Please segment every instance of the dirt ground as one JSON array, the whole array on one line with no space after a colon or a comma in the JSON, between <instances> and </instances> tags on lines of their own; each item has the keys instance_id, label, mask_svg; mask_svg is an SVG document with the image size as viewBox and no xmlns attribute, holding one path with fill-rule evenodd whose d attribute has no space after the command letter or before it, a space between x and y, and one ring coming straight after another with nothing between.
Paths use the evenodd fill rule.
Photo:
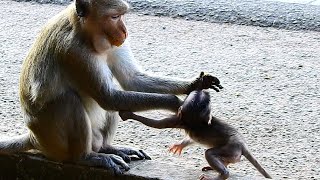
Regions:
<instances>
[{"instance_id":1,"label":"dirt ground","mask_svg":"<svg viewBox=\"0 0 320 180\"><path fill-rule=\"evenodd\" d=\"M216 116L224 119L235 127L244 135L252 152L266 169L277 179L320 179L320 120L320 92L320 33L307 31L292 31L257 27L187 21L161 17L141 16L130 13L127 17L127 25L130 32L130 40L135 56L144 68L149 71L161 75L188 78L198 75L201 70L215 75L219 77L225 89L218 94L211 90L213 112ZM18 83L21 64L37 33L46 21L65 7L58 5L41 5L33 3L19 3L11 1L0 1L0 8L0 115L0 138L6 138L27 132L20 111L18 93ZM184 138L184 132L173 129L163 130L155 130L132 121L120 122L114 144L132 146L143 149L155 160L179 164L196 168L200 168L206 164L204 157L204 148L196 145L187 149L180 157L169 154L167 150L169 145ZM231 173L250 174L259 174L244 158L241 162L230 167ZM165 116L169 112L159 111L153 111L145 114L157 118Z\"/></svg>"}]
</instances>

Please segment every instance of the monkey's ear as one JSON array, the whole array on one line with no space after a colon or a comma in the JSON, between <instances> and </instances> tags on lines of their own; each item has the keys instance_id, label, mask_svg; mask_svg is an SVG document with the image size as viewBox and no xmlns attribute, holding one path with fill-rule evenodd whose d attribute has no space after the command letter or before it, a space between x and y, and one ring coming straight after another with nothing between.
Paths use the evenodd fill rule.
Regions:
<instances>
[{"instance_id":1,"label":"monkey's ear","mask_svg":"<svg viewBox=\"0 0 320 180\"><path fill-rule=\"evenodd\" d=\"M208 121L208 125L211 125L212 123L212 117L211 115Z\"/></svg>"},{"instance_id":2,"label":"monkey's ear","mask_svg":"<svg viewBox=\"0 0 320 180\"><path fill-rule=\"evenodd\" d=\"M76 0L75 3L77 15L80 17L84 17L88 15L89 11L89 2L86 0Z\"/></svg>"},{"instance_id":3,"label":"monkey's ear","mask_svg":"<svg viewBox=\"0 0 320 180\"><path fill-rule=\"evenodd\" d=\"M180 106L178 110L177 115L179 119L180 121L182 117L182 111L181 113L182 109L182 106Z\"/></svg>"}]
</instances>

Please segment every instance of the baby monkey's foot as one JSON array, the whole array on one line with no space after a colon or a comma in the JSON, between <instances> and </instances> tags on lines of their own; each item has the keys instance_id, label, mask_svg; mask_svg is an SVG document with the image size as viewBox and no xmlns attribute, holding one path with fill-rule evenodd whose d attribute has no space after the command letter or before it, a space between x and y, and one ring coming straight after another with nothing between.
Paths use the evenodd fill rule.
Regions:
<instances>
[{"instance_id":1,"label":"baby monkey's foot","mask_svg":"<svg viewBox=\"0 0 320 180\"><path fill-rule=\"evenodd\" d=\"M213 170L213 168L209 166L205 166L207 167L203 167L202 170L202 171L206 171Z\"/></svg>"}]
</instances>

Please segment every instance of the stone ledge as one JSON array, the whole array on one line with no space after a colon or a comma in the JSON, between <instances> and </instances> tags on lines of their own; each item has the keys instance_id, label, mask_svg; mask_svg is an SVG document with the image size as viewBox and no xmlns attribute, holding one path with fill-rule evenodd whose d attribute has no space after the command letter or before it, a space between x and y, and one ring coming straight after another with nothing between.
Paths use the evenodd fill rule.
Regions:
<instances>
[{"instance_id":1,"label":"stone ledge","mask_svg":"<svg viewBox=\"0 0 320 180\"><path fill-rule=\"evenodd\" d=\"M32 155L25 153L21 153L17 154L9 155L4 154L0 154L0 180L11 179L24 179L28 180L35 179L44 179L48 180L53 179L93 179L98 180L102 179L115 180L142 180L146 178L135 175L129 173L119 176L114 175L113 172L104 169L91 167L83 166L72 164L60 163L47 160L38 155Z\"/></svg>"},{"instance_id":2,"label":"stone ledge","mask_svg":"<svg viewBox=\"0 0 320 180\"><path fill-rule=\"evenodd\" d=\"M153 160L139 161L134 161L130 163L131 170L121 175L115 175L106 169L83 166L73 164L59 163L47 160L36 154L24 153L20 153L18 154L8 155L4 154L0 154L0 180L19 179L31 180L42 179L50 180L51 179L75 179L79 180L84 179L91 179L98 180L102 179L115 180L143 180L147 179L162 180L195 180L203 173L198 169L187 169L174 163L158 162ZM262 178L246 176L241 176L232 174L229 179L234 180L251 180L262 179Z\"/></svg>"}]
</instances>

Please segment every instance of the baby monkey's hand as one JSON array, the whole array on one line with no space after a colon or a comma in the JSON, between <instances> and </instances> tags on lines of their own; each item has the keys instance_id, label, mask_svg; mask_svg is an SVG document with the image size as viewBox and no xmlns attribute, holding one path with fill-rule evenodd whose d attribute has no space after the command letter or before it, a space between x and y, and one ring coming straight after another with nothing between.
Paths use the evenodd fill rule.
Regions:
<instances>
[{"instance_id":1,"label":"baby monkey's hand","mask_svg":"<svg viewBox=\"0 0 320 180\"><path fill-rule=\"evenodd\" d=\"M170 145L169 152L171 153L181 155L182 151L184 147L182 144L175 144L171 146Z\"/></svg>"},{"instance_id":2,"label":"baby monkey's hand","mask_svg":"<svg viewBox=\"0 0 320 180\"><path fill-rule=\"evenodd\" d=\"M121 120L125 121L129 119L132 119L134 114L132 113L134 112L126 111L119 111L119 116L123 119Z\"/></svg>"}]
</instances>

